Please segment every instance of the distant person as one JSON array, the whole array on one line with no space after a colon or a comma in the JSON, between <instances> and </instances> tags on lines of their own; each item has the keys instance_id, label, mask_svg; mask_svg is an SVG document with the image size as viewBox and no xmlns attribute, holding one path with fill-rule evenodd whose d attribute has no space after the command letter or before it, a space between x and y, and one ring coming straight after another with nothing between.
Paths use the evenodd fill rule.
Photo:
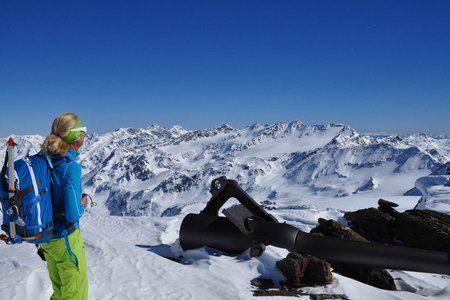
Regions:
<instances>
[{"instance_id":1,"label":"distant person","mask_svg":"<svg viewBox=\"0 0 450 300\"><path fill-rule=\"evenodd\" d=\"M82 170L80 164L75 161L79 154L78 150L84 143L86 129L79 118L74 113L63 113L54 120L51 129L51 134L47 136L42 146L43 153L50 156L54 168L51 178L51 191L54 219L54 238L47 244L40 244L47 262L49 274L53 288L51 300L62 299L78 299L83 300L88 299L88 283L86 259L83 238L79 226L79 221L87 205L87 195L82 194L81 183Z\"/></svg>"}]
</instances>

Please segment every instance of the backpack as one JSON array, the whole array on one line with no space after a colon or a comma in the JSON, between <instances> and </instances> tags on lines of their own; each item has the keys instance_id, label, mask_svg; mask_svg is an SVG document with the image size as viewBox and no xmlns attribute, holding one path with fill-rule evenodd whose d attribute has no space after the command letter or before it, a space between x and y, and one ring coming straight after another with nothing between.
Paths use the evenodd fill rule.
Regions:
<instances>
[{"instance_id":1,"label":"backpack","mask_svg":"<svg viewBox=\"0 0 450 300\"><path fill-rule=\"evenodd\" d=\"M1 204L3 215L3 223L0 228L6 232L8 242L15 244L24 241L35 244L46 243L52 239L53 233L53 214L50 189L50 179L53 166L49 157L39 154L25 157L14 162L15 181L13 190L8 186L8 170L11 166L7 167L8 157L8 151L7 151L1 174ZM10 154L13 155L13 149Z\"/></svg>"}]
</instances>

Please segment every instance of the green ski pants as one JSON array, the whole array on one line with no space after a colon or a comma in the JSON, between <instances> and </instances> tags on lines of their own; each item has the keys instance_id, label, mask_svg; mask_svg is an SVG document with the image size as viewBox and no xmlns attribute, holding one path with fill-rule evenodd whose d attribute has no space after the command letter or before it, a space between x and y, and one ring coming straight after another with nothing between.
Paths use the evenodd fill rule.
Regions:
<instances>
[{"instance_id":1,"label":"green ski pants","mask_svg":"<svg viewBox=\"0 0 450 300\"><path fill-rule=\"evenodd\" d=\"M74 264L74 259L70 260L67 248L65 238L53 239L49 244L42 244L41 246L44 251L49 273L53 288L53 293L50 300L57 300L61 299L68 300L88 300L88 282L86 260L83 238L79 228L68 236L69 241L72 252L75 254L78 261L78 267Z\"/></svg>"}]
</instances>

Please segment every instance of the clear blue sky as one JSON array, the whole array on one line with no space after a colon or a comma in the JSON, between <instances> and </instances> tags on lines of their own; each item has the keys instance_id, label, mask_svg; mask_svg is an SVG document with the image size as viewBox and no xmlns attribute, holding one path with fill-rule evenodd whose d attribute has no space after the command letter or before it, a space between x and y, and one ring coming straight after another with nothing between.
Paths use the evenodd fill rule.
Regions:
<instances>
[{"instance_id":1,"label":"clear blue sky","mask_svg":"<svg viewBox=\"0 0 450 300\"><path fill-rule=\"evenodd\" d=\"M287 122L298 119L310 124L344 123L361 132L380 131L396 133L425 132L433 134L450 134L450 0L401 1L365 0L319 1L285 0L163 1L116 1L6 0L0 3L0 137L12 134L47 134L54 117L63 111L74 111L80 115L91 131L102 133L121 127L144 127L156 123L166 126L177 124L189 129L211 128L224 123L240 128L253 123Z\"/></svg>"}]
</instances>

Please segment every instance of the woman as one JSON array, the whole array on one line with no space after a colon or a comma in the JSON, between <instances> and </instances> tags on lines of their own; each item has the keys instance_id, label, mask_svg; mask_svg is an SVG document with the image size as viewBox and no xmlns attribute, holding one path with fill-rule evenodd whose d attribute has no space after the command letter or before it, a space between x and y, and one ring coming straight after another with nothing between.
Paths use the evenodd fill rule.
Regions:
<instances>
[{"instance_id":1,"label":"woman","mask_svg":"<svg viewBox=\"0 0 450 300\"><path fill-rule=\"evenodd\" d=\"M51 180L51 191L54 219L54 237L50 243L41 245L44 252L48 267L50 277L54 291L51 300L62 299L88 299L88 283L86 261L83 238L79 226L79 221L87 204L87 197L82 195L81 184L82 168L75 160L79 154L78 150L83 145L86 129L76 115L72 113L63 113L54 120L51 130L51 134L46 137L42 147L43 153L51 157L53 168Z\"/></svg>"}]
</instances>

